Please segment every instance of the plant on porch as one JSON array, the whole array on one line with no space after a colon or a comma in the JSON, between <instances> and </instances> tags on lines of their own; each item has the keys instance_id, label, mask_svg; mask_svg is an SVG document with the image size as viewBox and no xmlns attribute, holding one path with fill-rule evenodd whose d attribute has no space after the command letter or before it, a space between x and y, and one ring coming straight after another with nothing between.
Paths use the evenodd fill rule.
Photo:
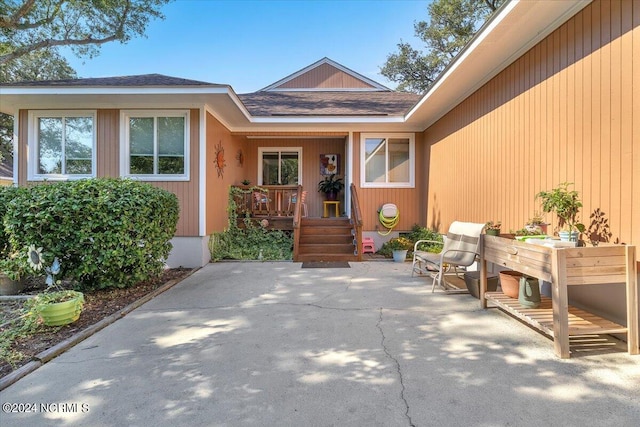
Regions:
<instances>
[{"instance_id":1,"label":"plant on porch","mask_svg":"<svg viewBox=\"0 0 640 427\"><path fill-rule=\"evenodd\" d=\"M228 214L228 227L225 231L212 234L209 241L209 248L212 261L219 261L225 259L248 260L287 260L292 258L293 239L286 233L280 230L268 230L265 220L257 224L251 218L249 212L245 212L243 220L244 229L238 226L238 200L244 200L245 194L254 192L257 187L252 187L248 189L244 189L237 187L230 187L227 210Z\"/></svg>"}]
</instances>

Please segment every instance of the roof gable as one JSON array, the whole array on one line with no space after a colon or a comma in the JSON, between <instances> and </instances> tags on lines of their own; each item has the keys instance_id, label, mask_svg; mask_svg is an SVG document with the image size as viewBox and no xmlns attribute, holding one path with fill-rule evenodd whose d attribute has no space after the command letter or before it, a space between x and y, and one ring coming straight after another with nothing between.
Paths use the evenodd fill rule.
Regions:
<instances>
[{"instance_id":1,"label":"roof gable","mask_svg":"<svg viewBox=\"0 0 640 427\"><path fill-rule=\"evenodd\" d=\"M391 90L376 82L325 57L319 61L304 68L260 90L262 91L370 91L389 91Z\"/></svg>"}]
</instances>

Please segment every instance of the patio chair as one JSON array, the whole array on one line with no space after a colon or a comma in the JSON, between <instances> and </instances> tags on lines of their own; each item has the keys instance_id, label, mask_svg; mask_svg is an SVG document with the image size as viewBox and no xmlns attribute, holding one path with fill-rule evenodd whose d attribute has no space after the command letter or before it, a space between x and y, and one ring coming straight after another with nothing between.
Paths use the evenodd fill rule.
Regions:
<instances>
[{"instance_id":1,"label":"patio chair","mask_svg":"<svg viewBox=\"0 0 640 427\"><path fill-rule=\"evenodd\" d=\"M254 206L254 214L263 214L265 215L269 213L269 204L270 200L265 192L255 191L253 192Z\"/></svg>"},{"instance_id":2,"label":"patio chair","mask_svg":"<svg viewBox=\"0 0 640 427\"><path fill-rule=\"evenodd\" d=\"M444 237L444 243L430 240L420 240L415 243L413 256L412 273L427 274L433 278L432 293L437 285L447 291L455 287L446 283L444 276L453 268L453 274L459 275L458 269L464 271L475 262L479 254L480 236L485 224L454 221ZM435 253L419 250L420 245L424 243L441 243L443 247L440 253Z\"/></svg>"}]
</instances>

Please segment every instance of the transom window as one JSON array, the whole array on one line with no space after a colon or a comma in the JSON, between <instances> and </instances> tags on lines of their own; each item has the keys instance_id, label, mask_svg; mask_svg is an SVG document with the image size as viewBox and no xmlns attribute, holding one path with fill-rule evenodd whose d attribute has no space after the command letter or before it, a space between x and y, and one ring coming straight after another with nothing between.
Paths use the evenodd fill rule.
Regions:
<instances>
[{"instance_id":1,"label":"transom window","mask_svg":"<svg viewBox=\"0 0 640 427\"><path fill-rule=\"evenodd\" d=\"M373 134L362 134L361 139L361 181L363 187L408 187L413 188L415 184L414 178L415 172L415 157L414 138L413 134L391 134L387 135Z\"/></svg>"},{"instance_id":2,"label":"transom window","mask_svg":"<svg viewBox=\"0 0 640 427\"><path fill-rule=\"evenodd\" d=\"M259 174L260 180L259 185L298 185L302 183L301 174L301 166L300 159L302 159L302 147L281 148L259 147L259 154L260 161L259 166Z\"/></svg>"},{"instance_id":3,"label":"transom window","mask_svg":"<svg viewBox=\"0 0 640 427\"><path fill-rule=\"evenodd\" d=\"M95 176L95 112L79 111L31 111L30 116L30 130L29 143L30 158L36 160L30 165L29 174L29 179L57 179L82 178Z\"/></svg>"},{"instance_id":4,"label":"transom window","mask_svg":"<svg viewBox=\"0 0 640 427\"><path fill-rule=\"evenodd\" d=\"M125 176L135 176L150 179L172 180L188 178L188 129L189 115L188 111L130 111L123 113L125 152L123 170Z\"/></svg>"}]
</instances>

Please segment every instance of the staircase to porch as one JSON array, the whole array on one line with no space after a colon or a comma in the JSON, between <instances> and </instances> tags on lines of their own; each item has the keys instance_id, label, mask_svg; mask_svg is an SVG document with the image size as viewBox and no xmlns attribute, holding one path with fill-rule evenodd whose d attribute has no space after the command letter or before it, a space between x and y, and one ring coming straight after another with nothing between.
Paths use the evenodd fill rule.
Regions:
<instances>
[{"instance_id":1,"label":"staircase to porch","mask_svg":"<svg viewBox=\"0 0 640 427\"><path fill-rule=\"evenodd\" d=\"M298 250L298 257L294 260L298 262L311 261L358 261L356 239L353 233L354 228L351 222L350 218L301 218L299 231L300 235Z\"/></svg>"}]
</instances>

